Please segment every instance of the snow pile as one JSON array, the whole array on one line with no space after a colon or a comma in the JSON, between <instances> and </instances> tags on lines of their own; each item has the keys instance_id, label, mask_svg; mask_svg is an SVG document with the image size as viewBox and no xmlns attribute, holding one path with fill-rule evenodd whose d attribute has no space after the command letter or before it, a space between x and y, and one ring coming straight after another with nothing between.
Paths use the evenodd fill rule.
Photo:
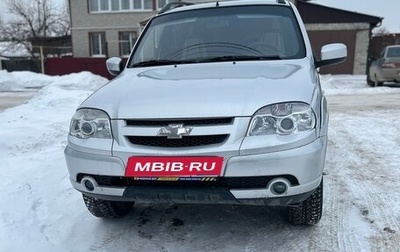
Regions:
<instances>
[{"instance_id":1,"label":"snow pile","mask_svg":"<svg viewBox=\"0 0 400 252\"><path fill-rule=\"evenodd\" d=\"M43 87L57 80L56 78L45 75L35 73L27 71L17 72L8 72L5 70L0 70L0 92L4 92L27 91L33 91L30 89L38 89Z\"/></svg>"},{"instance_id":2,"label":"snow pile","mask_svg":"<svg viewBox=\"0 0 400 252\"><path fill-rule=\"evenodd\" d=\"M8 83L13 87L19 86L22 89L11 89L14 91L24 89L29 89L34 86L37 87L42 87L34 97L27 103L15 108L8 109L1 114L0 128L2 128L0 135L5 144L0 145L0 153L12 152L22 148L26 151L28 149L35 151L41 150L40 146L47 148L52 146L51 144L61 139L54 136L66 138L65 134L69 125L68 122L81 102L91 94L95 90L109 81L99 76L87 72L53 77L45 75L28 72L17 72L9 73L2 71L0 73L4 79L4 83ZM15 147L20 145L24 147L17 147Z\"/></svg>"},{"instance_id":3,"label":"snow pile","mask_svg":"<svg viewBox=\"0 0 400 252\"><path fill-rule=\"evenodd\" d=\"M64 89L75 89L88 90L92 91L98 87L99 83L104 84L107 80L99 76L94 75L89 72L82 72L78 74L73 74L62 76L51 76L25 71L8 72L5 70L0 70L0 92L15 92L32 91L32 89L39 89L52 84L51 86L58 86Z\"/></svg>"}]
</instances>

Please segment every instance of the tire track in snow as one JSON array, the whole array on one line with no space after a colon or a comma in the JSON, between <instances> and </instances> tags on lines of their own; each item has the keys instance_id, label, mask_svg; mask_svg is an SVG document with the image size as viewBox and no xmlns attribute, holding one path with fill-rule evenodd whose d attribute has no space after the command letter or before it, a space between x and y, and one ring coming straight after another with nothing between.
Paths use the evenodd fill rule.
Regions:
<instances>
[{"instance_id":1,"label":"tire track in snow","mask_svg":"<svg viewBox=\"0 0 400 252\"><path fill-rule=\"evenodd\" d=\"M322 244L315 243L311 246L318 248L313 251L321 250L324 251L328 248L332 251L358 251L359 249L357 238L351 233L349 222L349 218L352 207L351 201L353 196L346 179L348 166L349 154L341 145L349 145L349 133L344 130L332 131L332 129L329 133L328 149L325 169L326 173L324 181L325 201L324 208L323 223L324 227L322 231L325 234L322 239ZM341 116L331 116L331 127L338 129L344 128ZM328 238L329 242L326 241Z\"/></svg>"},{"instance_id":2,"label":"tire track in snow","mask_svg":"<svg viewBox=\"0 0 400 252\"><path fill-rule=\"evenodd\" d=\"M399 221L398 213L391 207L396 201L390 203L396 196L398 170L392 165L390 160L397 160L397 154L387 150L394 149L390 146L398 146L398 136L392 134L399 131L396 126L393 130L393 118L391 119L392 113L385 111L381 111L384 116L381 121L383 127L380 131L372 130L368 125L370 120L376 120L376 118L372 118L366 113L359 112L354 114L354 118L341 121L341 128L346 135L337 139L344 146L354 146L348 156L344 158L348 164L343 164L346 172L341 172L343 178L348 185L352 192L349 196L352 200L353 207L357 209L358 212L353 213L352 217L359 218L360 214L366 229L371 229L373 233L363 230L364 235L359 234L360 240L366 239L368 241L372 251L397 251L400 239L398 234L394 234L399 231ZM364 134L359 135L352 133L351 128L356 126L362 131L374 134L379 134L380 138L372 137L368 137ZM353 239L355 244L359 243L359 240ZM342 163L339 159L336 165ZM378 144L383 141L386 145ZM400 199L397 193L397 202Z\"/></svg>"},{"instance_id":3,"label":"tire track in snow","mask_svg":"<svg viewBox=\"0 0 400 252\"><path fill-rule=\"evenodd\" d=\"M373 251L397 251L400 243L400 219L398 218L398 214L392 207L396 202L388 193L375 190L366 182L360 182L360 188L365 192L364 199L367 204L364 211L364 217L376 231L378 235L374 235L370 238Z\"/></svg>"}]
</instances>

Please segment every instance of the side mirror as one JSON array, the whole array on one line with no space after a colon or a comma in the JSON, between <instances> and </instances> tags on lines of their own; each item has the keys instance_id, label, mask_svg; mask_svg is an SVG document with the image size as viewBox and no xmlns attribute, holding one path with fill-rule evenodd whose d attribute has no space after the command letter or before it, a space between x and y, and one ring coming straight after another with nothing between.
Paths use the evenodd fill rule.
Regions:
<instances>
[{"instance_id":1,"label":"side mirror","mask_svg":"<svg viewBox=\"0 0 400 252\"><path fill-rule=\"evenodd\" d=\"M315 65L317 68L322 66L336 64L345 61L347 57L347 46L341 43L335 43L333 44L324 45L321 49L321 60L315 62Z\"/></svg>"},{"instance_id":2,"label":"side mirror","mask_svg":"<svg viewBox=\"0 0 400 252\"><path fill-rule=\"evenodd\" d=\"M114 76L118 76L122 71L123 66L122 65L122 59L118 57L111 57L113 58L109 58L106 62L106 66L109 73Z\"/></svg>"}]
</instances>

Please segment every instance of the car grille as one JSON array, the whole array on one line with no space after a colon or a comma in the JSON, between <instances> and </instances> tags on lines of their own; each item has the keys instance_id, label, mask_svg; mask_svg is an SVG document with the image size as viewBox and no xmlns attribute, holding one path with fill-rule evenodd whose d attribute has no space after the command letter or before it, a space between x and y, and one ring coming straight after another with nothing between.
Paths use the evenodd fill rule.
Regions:
<instances>
[{"instance_id":1,"label":"car grille","mask_svg":"<svg viewBox=\"0 0 400 252\"><path fill-rule=\"evenodd\" d=\"M222 135L218 135L196 136L184 136L178 139L168 139L167 137L157 136L128 136L129 141L133 144L138 145L158 147L190 147L210 145L223 143L230 135L224 134Z\"/></svg>"},{"instance_id":2,"label":"car grille","mask_svg":"<svg viewBox=\"0 0 400 252\"><path fill-rule=\"evenodd\" d=\"M219 177L214 181L204 180L206 181L168 181L146 180L136 180L133 178L110 176L92 175L82 174L78 174L77 179L79 183L83 177L88 176L93 177L100 186L147 186L156 187L158 186L167 187L220 187L230 189L243 189L262 188L266 188L270 181L276 178L284 178L288 180L293 186L299 185L298 180L294 176L290 175L261 176L253 177Z\"/></svg>"},{"instance_id":3,"label":"car grille","mask_svg":"<svg viewBox=\"0 0 400 252\"><path fill-rule=\"evenodd\" d=\"M224 134L208 135L195 135L183 136L180 138L169 138L165 136L145 135L125 135L126 139L128 139L131 144L142 146L155 147L176 148L183 147L194 147L221 144L228 140L229 136L228 132ZM155 120L143 120L129 119L125 120L126 124L126 127L147 128L155 128L160 129L163 127L167 127L172 124L179 125L181 124L189 127L210 127L228 125L232 125L234 121L234 117L228 117L226 118L211 118L189 119Z\"/></svg>"}]
</instances>

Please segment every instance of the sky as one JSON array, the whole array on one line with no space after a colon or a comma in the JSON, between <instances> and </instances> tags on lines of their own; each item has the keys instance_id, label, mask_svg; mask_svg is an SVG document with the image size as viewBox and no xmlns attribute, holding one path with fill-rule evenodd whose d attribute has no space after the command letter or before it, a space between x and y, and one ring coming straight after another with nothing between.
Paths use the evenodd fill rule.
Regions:
<instances>
[{"instance_id":1,"label":"sky","mask_svg":"<svg viewBox=\"0 0 400 252\"><path fill-rule=\"evenodd\" d=\"M359 13L371 15L384 18L382 25L384 27L392 33L400 33L400 0L337 0L312 0L311 3L316 3L327 6L350 11L354 11Z\"/></svg>"},{"instance_id":2,"label":"sky","mask_svg":"<svg viewBox=\"0 0 400 252\"><path fill-rule=\"evenodd\" d=\"M345 10L358 12L359 13L371 15L384 18L382 25L384 27L390 32L395 33L400 33L400 17L399 13L400 7L400 0L335 0L311 0L311 2ZM0 0L0 16L6 16L5 0ZM65 3L65 0L52 0L56 5L61 5Z\"/></svg>"},{"instance_id":3,"label":"sky","mask_svg":"<svg viewBox=\"0 0 400 252\"><path fill-rule=\"evenodd\" d=\"M11 91L32 92L36 86L37 93L24 104L0 112L0 251L82 252L91 251L135 251L190 252L273 251L278 252L297 251L397 251L400 240L400 194L398 187L400 160L398 153L400 124L399 107L390 109L380 108L361 111L349 110L330 113L328 150L324 175L324 212L320 223L311 228L290 226L287 222L284 208L266 208L258 206L206 205L136 204L130 214L122 219L103 220L94 217L87 211L80 193L74 190L70 182L63 152L66 145L70 119L81 102L96 89L107 83L107 79L85 72L53 77L29 72L9 72L2 70L0 74L0 95L11 96ZM386 95L400 94L400 88L381 87L371 88L367 86L364 75L358 76L343 75L335 76L327 75L320 78L329 102L334 97L377 94Z\"/></svg>"}]
</instances>

